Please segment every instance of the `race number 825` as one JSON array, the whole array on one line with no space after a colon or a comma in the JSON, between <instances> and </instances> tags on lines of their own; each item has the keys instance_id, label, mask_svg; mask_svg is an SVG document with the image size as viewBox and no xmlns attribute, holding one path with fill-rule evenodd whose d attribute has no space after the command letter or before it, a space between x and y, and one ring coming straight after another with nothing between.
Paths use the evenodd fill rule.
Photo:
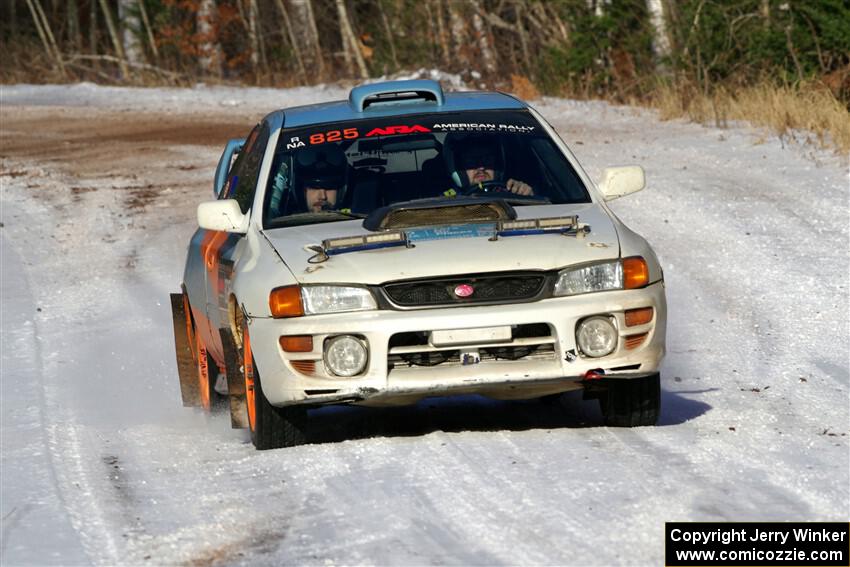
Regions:
<instances>
[{"instance_id":1,"label":"race number 825","mask_svg":"<svg viewBox=\"0 0 850 567\"><path fill-rule=\"evenodd\" d=\"M345 139L353 139L359 137L358 129L354 128L349 128L341 130L333 130L325 132L312 134L309 138L310 145L314 145L329 142L336 142Z\"/></svg>"}]
</instances>

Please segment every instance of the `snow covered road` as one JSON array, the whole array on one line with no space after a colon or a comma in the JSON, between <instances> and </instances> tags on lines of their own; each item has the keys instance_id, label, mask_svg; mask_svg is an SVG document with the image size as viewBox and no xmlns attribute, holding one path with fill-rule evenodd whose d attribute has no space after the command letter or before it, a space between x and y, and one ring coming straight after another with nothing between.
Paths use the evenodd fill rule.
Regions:
<instances>
[{"instance_id":1,"label":"snow covered road","mask_svg":"<svg viewBox=\"0 0 850 567\"><path fill-rule=\"evenodd\" d=\"M2 272L2 564L483 564L662 565L664 521L847 520L850 516L850 338L848 294L850 183L846 164L828 154L737 129L723 130L656 120L649 112L548 98L536 105L596 178L604 166L639 162L647 169L648 189L613 204L619 216L651 241L664 266L670 314L659 427L626 430L601 427L597 405L570 394L559 403L491 401L472 397L432 400L404 409L325 408L312 415L319 426L314 445L261 453L221 415L210 418L180 406L167 293L177 291L197 204L211 195L212 172L225 139L246 133L263 113L276 107L347 96L338 88L285 91L213 88L179 91L78 87L2 87L0 155Z\"/></svg>"}]
</instances>

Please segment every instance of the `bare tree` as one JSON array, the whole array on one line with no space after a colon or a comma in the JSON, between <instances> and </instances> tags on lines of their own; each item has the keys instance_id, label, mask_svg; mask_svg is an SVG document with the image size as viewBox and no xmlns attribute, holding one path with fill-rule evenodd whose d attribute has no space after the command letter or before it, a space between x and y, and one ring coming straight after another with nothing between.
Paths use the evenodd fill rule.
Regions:
<instances>
[{"instance_id":1,"label":"bare tree","mask_svg":"<svg viewBox=\"0 0 850 567\"><path fill-rule=\"evenodd\" d=\"M302 53L294 32L290 16L286 7L282 0L275 0L276 5L282 17L287 38L290 44L294 54L298 68L299 76L302 82L307 81L307 73L305 67Z\"/></svg>"},{"instance_id":2,"label":"bare tree","mask_svg":"<svg viewBox=\"0 0 850 567\"><path fill-rule=\"evenodd\" d=\"M462 6L451 0L447 2L454 55L454 59L464 68L468 67L470 62L467 49L468 41L468 35L466 25L462 15L459 10Z\"/></svg>"},{"instance_id":3,"label":"bare tree","mask_svg":"<svg viewBox=\"0 0 850 567\"><path fill-rule=\"evenodd\" d=\"M42 42L48 57L53 59L54 63L59 71L64 75L65 73L65 68L61 53L58 48L55 38L51 30L49 22L39 1L40 0L27 0L38 34Z\"/></svg>"},{"instance_id":4,"label":"bare tree","mask_svg":"<svg viewBox=\"0 0 850 567\"><path fill-rule=\"evenodd\" d=\"M482 10L478 0L469 0L474 10L472 14L472 23L475 34L475 41L478 47L483 65L487 74L493 74L496 70L496 57L493 48L489 30L481 16Z\"/></svg>"},{"instance_id":5,"label":"bare tree","mask_svg":"<svg viewBox=\"0 0 850 567\"><path fill-rule=\"evenodd\" d=\"M126 56L123 49L123 45L120 40L117 28L112 16L107 0L98 0L104 16L112 43L119 61L121 76L125 79L129 77L129 69L127 63Z\"/></svg>"},{"instance_id":6,"label":"bare tree","mask_svg":"<svg viewBox=\"0 0 850 567\"><path fill-rule=\"evenodd\" d=\"M138 0L139 10L145 30L149 45L155 61L159 61L159 53L157 44L155 40L152 28L145 5L144 0Z\"/></svg>"},{"instance_id":7,"label":"bare tree","mask_svg":"<svg viewBox=\"0 0 850 567\"><path fill-rule=\"evenodd\" d=\"M214 0L201 0L196 17L196 28L201 39L201 56L199 59L199 64L203 72L208 75L221 75L221 48L215 36L213 25L215 18L216 5Z\"/></svg>"},{"instance_id":8,"label":"bare tree","mask_svg":"<svg viewBox=\"0 0 850 567\"><path fill-rule=\"evenodd\" d=\"M354 75L353 62L356 62L359 75L361 79L367 79L369 75L364 59L351 25L345 3L345 0L336 0L336 4L338 12L339 23L343 46L343 52L347 63L349 67L349 74Z\"/></svg>"},{"instance_id":9,"label":"bare tree","mask_svg":"<svg viewBox=\"0 0 850 567\"><path fill-rule=\"evenodd\" d=\"M443 7L443 0L429 0L436 5L435 16L437 27L437 35L440 48L440 59L442 64L446 67L450 65L451 53L449 43L449 39L445 23Z\"/></svg>"},{"instance_id":10,"label":"bare tree","mask_svg":"<svg viewBox=\"0 0 850 567\"><path fill-rule=\"evenodd\" d=\"M73 46L74 50L78 52L82 50L82 37L80 31L79 4L77 0L68 0L67 3L66 30L67 36ZM10 4L15 5L15 1L13 0Z\"/></svg>"},{"instance_id":11,"label":"bare tree","mask_svg":"<svg viewBox=\"0 0 850 567\"><path fill-rule=\"evenodd\" d=\"M656 62L656 70L659 72L665 72L665 61L670 55L670 43L664 10L664 5L662 0L647 0L647 9L653 29L653 34L652 47Z\"/></svg>"},{"instance_id":12,"label":"bare tree","mask_svg":"<svg viewBox=\"0 0 850 567\"><path fill-rule=\"evenodd\" d=\"M136 2L133 0L118 0L118 21L120 21L122 45L126 59L131 63L135 64L143 62L144 57L139 35L141 28Z\"/></svg>"},{"instance_id":13,"label":"bare tree","mask_svg":"<svg viewBox=\"0 0 850 567\"><path fill-rule=\"evenodd\" d=\"M305 67L314 72L316 80L321 80L325 77L324 61L311 0L289 0L288 4L293 21L293 30L297 38L298 45L303 46L302 54L304 59Z\"/></svg>"}]
</instances>

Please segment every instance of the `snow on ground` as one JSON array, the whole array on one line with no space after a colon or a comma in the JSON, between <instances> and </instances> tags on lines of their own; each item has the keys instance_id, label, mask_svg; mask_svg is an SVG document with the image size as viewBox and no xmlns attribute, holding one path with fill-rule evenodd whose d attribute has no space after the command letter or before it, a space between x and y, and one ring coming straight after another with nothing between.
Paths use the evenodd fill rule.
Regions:
<instances>
[{"instance_id":1,"label":"snow on ground","mask_svg":"<svg viewBox=\"0 0 850 567\"><path fill-rule=\"evenodd\" d=\"M377 410L328 408L314 413L318 443L279 451L255 453L244 431L231 431L224 416L207 417L180 406L167 294L178 289L196 204L209 197L212 174L222 143L272 108L346 97L344 89L119 89L84 84L71 86L3 86L0 95L0 205L2 268L2 538L0 560L4 565L43 564L510 564L661 565L664 521L847 520L850 514L848 267L848 175L845 163L827 153L781 142L741 128L726 130L656 120L651 113L601 104L545 98L536 105L596 178L605 166L639 162L647 169L648 189L613 204L620 217L652 242L664 266L670 313L667 356L662 373L662 416L659 426L627 430L601 427L596 404L569 394L559 404L495 402L473 397L425 401L412 408Z\"/></svg>"}]
</instances>

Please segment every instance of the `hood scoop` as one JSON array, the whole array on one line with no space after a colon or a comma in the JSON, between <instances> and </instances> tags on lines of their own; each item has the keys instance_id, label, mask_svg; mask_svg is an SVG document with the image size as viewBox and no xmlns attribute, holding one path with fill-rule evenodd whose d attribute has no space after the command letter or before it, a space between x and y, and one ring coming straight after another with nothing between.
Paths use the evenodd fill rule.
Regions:
<instances>
[{"instance_id":1,"label":"hood scoop","mask_svg":"<svg viewBox=\"0 0 850 567\"><path fill-rule=\"evenodd\" d=\"M516 212L512 206L503 200L483 200L479 198L458 198L447 202L445 199L426 199L395 204L375 210L363 221L363 227L371 231L396 230L419 227L458 224L481 223L513 220L517 218Z\"/></svg>"}]
</instances>

